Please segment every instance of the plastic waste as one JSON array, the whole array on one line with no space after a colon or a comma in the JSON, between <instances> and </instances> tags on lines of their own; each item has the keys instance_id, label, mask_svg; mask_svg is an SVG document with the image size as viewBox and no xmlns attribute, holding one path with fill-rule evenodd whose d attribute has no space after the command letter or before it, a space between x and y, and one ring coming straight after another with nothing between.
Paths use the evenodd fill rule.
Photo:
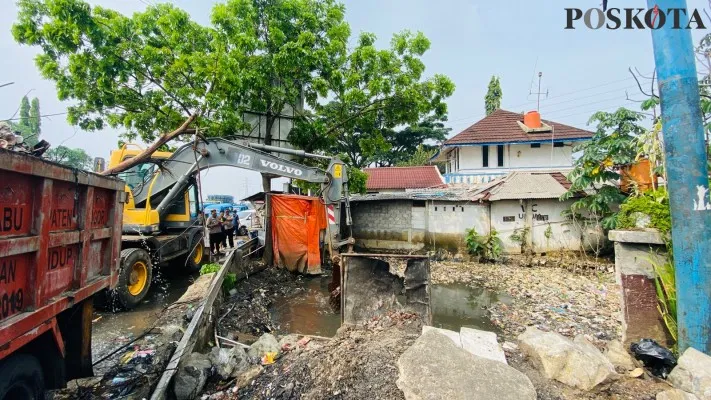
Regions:
<instances>
[{"instance_id":1,"label":"plastic waste","mask_svg":"<svg viewBox=\"0 0 711 400\"><path fill-rule=\"evenodd\" d=\"M671 371L677 364L676 358L672 352L660 345L655 341L651 339L643 339L630 345L630 350L637 360L640 360L649 371L654 375L658 377L666 378Z\"/></svg>"}]
</instances>

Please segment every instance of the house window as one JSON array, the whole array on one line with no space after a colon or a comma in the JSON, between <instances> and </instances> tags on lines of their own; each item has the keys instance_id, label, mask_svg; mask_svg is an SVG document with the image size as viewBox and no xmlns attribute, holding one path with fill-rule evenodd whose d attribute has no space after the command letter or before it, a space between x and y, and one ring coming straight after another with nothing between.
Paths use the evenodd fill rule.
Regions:
<instances>
[{"instance_id":1,"label":"house window","mask_svg":"<svg viewBox=\"0 0 711 400\"><path fill-rule=\"evenodd\" d=\"M562 142L554 142L553 147L564 147L564 143Z\"/></svg>"},{"instance_id":2,"label":"house window","mask_svg":"<svg viewBox=\"0 0 711 400\"><path fill-rule=\"evenodd\" d=\"M485 145L483 146L482 147L482 155L483 167L488 167L489 165L489 146Z\"/></svg>"},{"instance_id":3,"label":"house window","mask_svg":"<svg viewBox=\"0 0 711 400\"><path fill-rule=\"evenodd\" d=\"M504 145L497 145L497 166L499 167L503 167L504 165Z\"/></svg>"},{"instance_id":4,"label":"house window","mask_svg":"<svg viewBox=\"0 0 711 400\"><path fill-rule=\"evenodd\" d=\"M539 143L532 143L531 146L531 148L541 148L541 144Z\"/></svg>"}]
</instances>

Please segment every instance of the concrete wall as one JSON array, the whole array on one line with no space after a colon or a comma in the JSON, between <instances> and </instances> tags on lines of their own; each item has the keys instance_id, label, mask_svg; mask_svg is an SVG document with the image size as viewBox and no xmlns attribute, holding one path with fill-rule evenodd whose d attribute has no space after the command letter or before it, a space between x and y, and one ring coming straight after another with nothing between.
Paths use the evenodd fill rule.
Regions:
<instances>
[{"instance_id":1,"label":"concrete wall","mask_svg":"<svg viewBox=\"0 0 711 400\"><path fill-rule=\"evenodd\" d=\"M561 215L563 211L569 207L572 201L561 202L556 199L540 199L538 200L507 200L495 201L491 203L491 225L498 233L503 243L505 252L511 254L520 254L522 247L522 243L511 238L516 231L519 236L523 236L524 229L528 227L527 244L534 252L569 251L578 251L581 246L581 234L580 229Z\"/></svg>"},{"instance_id":2,"label":"concrete wall","mask_svg":"<svg viewBox=\"0 0 711 400\"><path fill-rule=\"evenodd\" d=\"M572 166L572 143L566 142L564 147L553 147L551 143L541 144L541 148L531 148L531 144L509 145L504 145L504 167L498 167L497 145L488 146L489 154L488 167L483 167L483 146L466 146L459 148L459 170L449 169L449 173L506 173L516 170L539 170L564 168Z\"/></svg>"},{"instance_id":3,"label":"concrete wall","mask_svg":"<svg viewBox=\"0 0 711 400\"><path fill-rule=\"evenodd\" d=\"M393 200L352 202L353 229L358 245L365 248L375 250L416 250L424 248L447 248L451 251L455 251L464 245L465 230L473 227L480 233L486 234L489 230L489 212L488 205L468 202Z\"/></svg>"},{"instance_id":4,"label":"concrete wall","mask_svg":"<svg viewBox=\"0 0 711 400\"><path fill-rule=\"evenodd\" d=\"M615 242L615 258L616 280L619 285L622 315L622 339L626 346L643 338L651 338L666 346L672 344L667 332L662 318L657 308L658 301L656 294L655 281L656 275L653 264L663 265L666 260L664 242L661 235L655 231L610 231L609 238Z\"/></svg>"}]
</instances>

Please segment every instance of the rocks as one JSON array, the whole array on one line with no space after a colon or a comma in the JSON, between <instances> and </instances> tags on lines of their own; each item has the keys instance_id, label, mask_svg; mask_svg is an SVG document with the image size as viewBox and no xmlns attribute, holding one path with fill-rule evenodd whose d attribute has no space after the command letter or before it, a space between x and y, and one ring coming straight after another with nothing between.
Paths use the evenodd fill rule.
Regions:
<instances>
[{"instance_id":1,"label":"rocks","mask_svg":"<svg viewBox=\"0 0 711 400\"><path fill-rule=\"evenodd\" d=\"M431 330L421 335L409 349L404 352L397 362L399 373L397 385L403 392L406 400L418 400L422 399L433 400L443 399L452 400L465 399L532 400L536 399L536 392L528 377L516 370L502 363L475 356L457 346L451 339L435 331Z\"/></svg>"},{"instance_id":2,"label":"rocks","mask_svg":"<svg viewBox=\"0 0 711 400\"><path fill-rule=\"evenodd\" d=\"M464 260L464 255L461 253L457 253L453 256L452 260L455 262L463 262Z\"/></svg>"},{"instance_id":3,"label":"rocks","mask_svg":"<svg viewBox=\"0 0 711 400\"><path fill-rule=\"evenodd\" d=\"M530 357L536 367L549 379L554 379L567 385L584 390L590 390L599 384L613 379L617 376L613 365L597 349L582 336L576 337L574 342L554 332L543 332L530 326L519 338L521 350Z\"/></svg>"},{"instance_id":4,"label":"rocks","mask_svg":"<svg viewBox=\"0 0 711 400\"><path fill-rule=\"evenodd\" d=\"M656 395L656 400L699 400L699 398L693 394L685 392L681 390L677 389L672 389L661 392Z\"/></svg>"},{"instance_id":5,"label":"rocks","mask_svg":"<svg viewBox=\"0 0 711 400\"><path fill-rule=\"evenodd\" d=\"M454 331L427 326L423 326L422 333L431 332L436 332L449 338L456 346L461 348L476 356L507 364L505 354L497 342L497 336L495 333L467 328L461 328L459 333Z\"/></svg>"},{"instance_id":6,"label":"rocks","mask_svg":"<svg viewBox=\"0 0 711 400\"><path fill-rule=\"evenodd\" d=\"M253 358L261 359L265 354L270 352L274 352L278 353L280 349L279 343L274 336L268 333L264 333L255 343L253 343L248 351L248 357Z\"/></svg>"},{"instance_id":7,"label":"rocks","mask_svg":"<svg viewBox=\"0 0 711 400\"><path fill-rule=\"evenodd\" d=\"M179 369L174 378L174 392L177 400L189 400L196 399L206 383L212 364L207 356L199 353L192 353Z\"/></svg>"},{"instance_id":8,"label":"rocks","mask_svg":"<svg viewBox=\"0 0 711 400\"><path fill-rule=\"evenodd\" d=\"M604 354L607 359L617 368L618 368L624 372L634 370L636 366L631 356L626 350L620 341L616 340L608 342L606 350Z\"/></svg>"},{"instance_id":9,"label":"rocks","mask_svg":"<svg viewBox=\"0 0 711 400\"><path fill-rule=\"evenodd\" d=\"M280 339L278 344L281 351L288 351L296 348L297 347L297 343L299 340L299 336L295 334L291 334L285 336Z\"/></svg>"},{"instance_id":10,"label":"rocks","mask_svg":"<svg viewBox=\"0 0 711 400\"><path fill-rule=\"evenodd\" d=\"M695 349L690 347L682 355L679 359L676 368L673 369L668 378L675 388L680 389L686 392L692 393L702 400L711 400L711 357Z\"/></svg>"},{"instance_id":11,"label":"rocks","mask_svg":"<svg viewBox=\"0 0 711 400\"><path fill-rule=\"evenodd\" d=\"M514 352L519 350L519 346L515 343L507 341L503 343L502 348L505 352Z\"/></svg>"},{"instance_id":12,"label":"rocks","mask_svg":"<svg viewBox=\"0 0 711 400\"><path fill-rule=\"evenodd\" d=\"M497 335L494 333L461 327L460 334L462 348L477 356L507 364L505 354L497 342Z\"/></svg>"},{"instance_id":13,"label":"rocks","mask_svg":"<svg viewBox=\"0 0 711 400\"><path fill-rule=\"evenodd\" d=\"M230 349L224 348L214 347L209 355L209 359L215 369L215 373L220 379L225 380L236 376L241 372L245 371L249 366L246 353L241 347L234 347Z\"/></svg>"}]
</instances>

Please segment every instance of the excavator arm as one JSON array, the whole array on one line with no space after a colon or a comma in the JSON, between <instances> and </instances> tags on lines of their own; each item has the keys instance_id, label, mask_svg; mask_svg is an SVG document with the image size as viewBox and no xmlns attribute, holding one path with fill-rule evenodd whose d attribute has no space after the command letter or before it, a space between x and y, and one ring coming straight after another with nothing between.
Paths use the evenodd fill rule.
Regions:
<instances>
[{"instance_id":1,"label":"excavator arm","mask_svg":"<svg viewBox=\"0 0 711 400\"><path fill-rule=\"evenodd\" d=\"M182 146L170 157L159 162L159 172L147 178L150 182L135 186L132 190L133 200L137 207L159 199L159 203L154 208L162 218L166 213L173 201L184 193L197 173L208 168L222 166L234 167L321 184L320 195L325 205L332 206L336 223L329 223L329 234L332 253L343 245L354 244L350 233L351 219L348 198L348 179L344 164L338 158L306 153L301 151L248 143L239 143L218 138L210 138ZM327 170L307 166L270 154L265 151L279 152L303 157L329 160L329 164ZM346 223L350 231L347 238L341 239L340 219L341 205L345 201Z\"/></svg>"}]
</instances>

